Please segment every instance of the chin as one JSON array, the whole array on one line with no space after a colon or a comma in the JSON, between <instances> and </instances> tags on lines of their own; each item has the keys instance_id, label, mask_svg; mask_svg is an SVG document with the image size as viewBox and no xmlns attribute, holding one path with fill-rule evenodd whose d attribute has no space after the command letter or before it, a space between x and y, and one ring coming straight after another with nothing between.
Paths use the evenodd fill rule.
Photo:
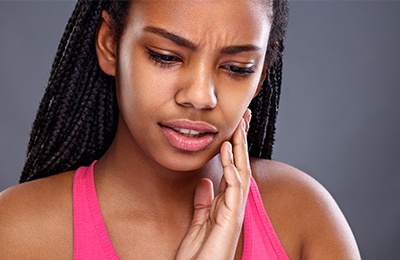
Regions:
<instances>
[{"instance_id":1,"label":"chin","mask_svg":"<svg viewBox=\"0 0 400 260\"><path fill-rule=\"evenodd\" d=\"M180 172L188 172L200 170L202 168L203 168L212 161L216 157L216 153L212 156L202 156L190 154L185 154L182 156L177 156L165 157L158 161L159 164L168 169L173 171Z\"/></svg>"}]
</instances>

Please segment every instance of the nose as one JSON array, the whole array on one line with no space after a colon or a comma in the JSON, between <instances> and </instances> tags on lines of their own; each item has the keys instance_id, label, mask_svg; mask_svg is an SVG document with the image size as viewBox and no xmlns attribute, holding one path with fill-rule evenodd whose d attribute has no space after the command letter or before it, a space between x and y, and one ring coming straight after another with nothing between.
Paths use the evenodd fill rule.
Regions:
<instances>
[{"instance_id":1,"label":"nose","mask_svg":"<svg viewBox=\"0 0 400 260\"><path fill-rule=\"evenodd\" d=\"M186 73L185 78L188 80L182 80L181 83L182 84L175 96L176 103L182 106L187 107L192 107L196 109L210 109L214 108L217 104L217 98L215 88L215 81L214 76L212 70L207 69L205 65L200 65L202 66L197 66L197 69L189 70L184 73Z\"/></svg>"}]
</instances>

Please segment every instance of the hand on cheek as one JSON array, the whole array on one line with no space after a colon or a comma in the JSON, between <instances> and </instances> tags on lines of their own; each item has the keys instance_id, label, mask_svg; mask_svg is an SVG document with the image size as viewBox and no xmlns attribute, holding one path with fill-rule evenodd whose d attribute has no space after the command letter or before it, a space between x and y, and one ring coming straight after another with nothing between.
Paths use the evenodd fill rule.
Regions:
<instances>
[{"instance_id":1,"label":"hand on cheek","mask_svg":"<svg viewBox=\"0 0 400 260\"><path fill-rule=\"evenodd\" d=\"M247 148L247 142L246 135L249 128L251 114L248 109L244 115L234 133L230 142L227 141L222 144L220 153L221 161L223 168L223 176L220 185L218 195L214 198L212 184L210 180L206 179L202 179L199 183L196 189L194 203L194 213L191 225L187 234L183 240L178 251L176 259L233 259L235 254L237 244L239 239L243 221L246 202L250 185L251 172Z\"/></svg>"}]
</instances>

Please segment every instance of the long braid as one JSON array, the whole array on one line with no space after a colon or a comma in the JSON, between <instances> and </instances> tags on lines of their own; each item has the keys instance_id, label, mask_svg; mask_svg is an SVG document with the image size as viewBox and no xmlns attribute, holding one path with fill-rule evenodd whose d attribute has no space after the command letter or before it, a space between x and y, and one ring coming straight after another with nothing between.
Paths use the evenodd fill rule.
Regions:
<instances>
[{"instance_id":1,"label":"long braid","mask_svg":"<svg viewBox=\"0 0 400 260\"><path fill-rule=\"evenodd\" d=\"M115 78L105 74L98 65L95 50L95 37L102 10L106 10L110 14L115 36L118 42L123 32L126 19L131 1L112 1L78 0L59 45L45 93L38 110L32 129L27 154L27 159L19 182L32 180L75 169L83 165L89 165L92 161L101 157L109 147L115 135L118 117L118 110L115 91ZM278 109L282 72L283 39L286 29L288 10L287 0L273 0L273 17L265 64L268 66L267 77L258 96L254 98L249 107L254 112L248 137L250 155L255 157L270 158L274 139L276 117Z\"/></svg>"},{"instance_id":2,"label":"long braid","mask_svg":"<svg viewBox=\"0 0 400 260\"><path fill-rule=\"evenodd\" d=\"M115 80L102 72L97 63L94 45L95 36L102 9L100 2L90 1L79 1L76 6L70 19L60 44L52 69L47 89L40 106L34 123L27 154L27 160L21 177L20 182L36 179L89 164L92 160L97 159L105 152L111 143L116 130L117 110L115 95Z\"/></svg>"},{"instance_id":3,"label":"long braid","mask_svg":"<svg viewBox=\"0 0 400 260\"><path fill-rule=\"evenodd\" d=\"M282 75L283 62L282 62L284 47L283 42L287 27L289 7L287 0L274 0L272 4L273 6L273 17L265 64L268 66L267 76L258 95L254 98L249 106L253 113L252 119L250 123L250 129L248 134L249 152L250 156L262 158L271 159L273 146L275 139L276 121L279 105L279 99L281 91Z\"/></svg>"}]
</instances>

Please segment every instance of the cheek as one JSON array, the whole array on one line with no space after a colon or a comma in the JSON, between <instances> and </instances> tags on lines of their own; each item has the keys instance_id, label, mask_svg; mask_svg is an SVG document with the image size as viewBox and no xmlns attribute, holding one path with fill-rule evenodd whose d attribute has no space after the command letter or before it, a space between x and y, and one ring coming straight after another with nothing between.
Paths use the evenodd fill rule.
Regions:
<instances>
[{"instance_id":1,"label":"cheek","mask_svg":"<svg viewBox=\"0 0 400 260\"><path fill-rule=\"evenodd\" d=\"M241 86L241 89L234 90L226 91L226 93L220 95L218 99L220 108L223 113L223 120L227 126L225 134L231 136L235 130L240 121L254 96L257 89L257 85L253 84L248 84L250 85Z\"/></svg>"},{"instance_id":2,"label":"cheek","mask_svg":"<svg viewBox=\"0 0 400 260\"><path fill-rule=\"evenodd\" d=\"M127 111L132 114L136 114L138 116L144 112L147 112L147 117L152 108L155 108L167 96L160 93L166 92L165 91L160 84L161 81L157 77L146 62L143 62L143 57L141 57L136 53L121 53L121 59L119 60L117 74L117 96L120 110Z\"/></svg>"},{"instance_id":3,"label":"cheek","mask_svg":"<svg viewBox=\"0 0 400 260\"><path fill-rule=\"evenodd\" d=\"M257 93L257 89L259 82L259 72L255 76L247 80L243 80L243 82L239 81L236 83L224 84L224 91L223 96L221 99L223 98L224 104L231 107L231 109L234 109L238 111L244 111L240 116L244 113L251 101ZM222 104L222 99L221 102Z\"/></svg>"}]
</instances>

